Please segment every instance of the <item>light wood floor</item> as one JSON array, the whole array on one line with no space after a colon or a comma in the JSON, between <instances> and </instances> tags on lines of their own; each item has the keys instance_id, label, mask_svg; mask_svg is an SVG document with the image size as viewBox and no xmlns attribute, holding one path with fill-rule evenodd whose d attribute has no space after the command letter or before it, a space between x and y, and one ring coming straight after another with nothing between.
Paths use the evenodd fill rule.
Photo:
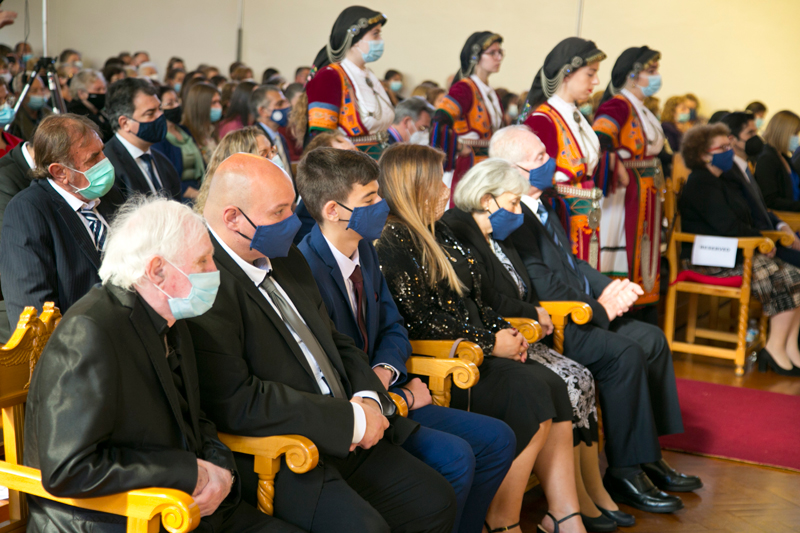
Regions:
<instances>
[{"instance_id":1,"label":"light wood floor","mask_svg":"<svg viewBox=\"0 0 800 533\"><path fill-rule=\"evenodd\" d=\"M637 524L631 528L620 528L620 532L629 533L683 532L724 533L779 533L800 532L800 474L783 470L674 452L665 452L664 456L677 470L701 476L705 486L695 493L681 494L686 508L672 515L659 515L642 512L623 506L625 512L631 512L637 517ZM697 356L675 354L675 368L677 377L796 395L800 395L800 378L778 376L773 373L759 374L755 368L749 368L744 377L736 378L731 363ZM522 524L524 533L534 533L546 510L546 503L539 488L527 494L523 505ZM800 422L799 412L795 422Z\"/></svg>"}]
</instances>

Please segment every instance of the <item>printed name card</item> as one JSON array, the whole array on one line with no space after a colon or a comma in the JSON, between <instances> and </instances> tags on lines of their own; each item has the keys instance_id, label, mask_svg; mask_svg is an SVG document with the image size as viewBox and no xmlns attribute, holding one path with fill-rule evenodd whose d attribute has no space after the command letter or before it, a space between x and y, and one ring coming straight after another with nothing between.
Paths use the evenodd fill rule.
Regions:
<instances>
[{"instance_id":1,"label":"printed name card","mask_svg":"<svg viewBox=\"0 0 800 533\"><path fill-rule=\"evenodd\" d=\"M733 238L697 235L695 239L692 251L691 261L693 265L732 268L735 266L737 252L738 238Z\"/></svg>"}]
</instances>

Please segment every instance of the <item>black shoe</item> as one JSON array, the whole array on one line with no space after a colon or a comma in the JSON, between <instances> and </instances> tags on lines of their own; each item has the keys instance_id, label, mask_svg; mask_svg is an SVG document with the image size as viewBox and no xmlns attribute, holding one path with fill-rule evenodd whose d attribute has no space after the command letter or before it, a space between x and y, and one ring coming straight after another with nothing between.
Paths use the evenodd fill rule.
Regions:
<instances>
[{"instance_id":1,"label":"black shoe","mask_svg":"<svg viewBox=\"0 0 800 533\"><path fill-rule=\"evenodd\" d=\"M800 368L793 366L792 369L786 370L779 366L765 347L757 355L759 372L764 373L769 368L777 374L787 376L800 376Z\"/></svg>"},{"instance_id":2,"label":"black shoe","mask_svg":"<svg viewBox=\"0 0 800 533\"><path fill-rule=\"evenodd\" d=\"M597 533L612 532L617 530L617 522L601 512L601 515L594 518L581 514L581 518L586 531L590 533Z\"/></svg>"},{"instance_id":3,"label":"black shoe","mask_svg":"<svg viewBox=\"0 0 800 533\"><path fill-rule=\"evenodd\" d=\"M631 479L620 479L608 474L604 476L604 486L615 502L626 504L643 511L655 513L671 513L683 508L683 501L678 497L664 493L657 488L643 471L637 474Z\"/></svg>"},{"instance_id":4,"label":"black shoe","mask_svg":"<svg viewBox=\"0 0 800 533\"><path fill-rule=\"evenodd\" d=\"M614 511L605 509L595 504L602 514L607 517L616 522L618 526L623 527L632 527L636 521L634 516L619 510Z\"/></svg>"},{"instance_id":5,"label":"black shoe","mask_svg":"<svg viewBox=\"0 0 800 533\"><path fill-rule=\"evenodd\" d=\"M653 483L662 490L676 492L690 492L698 489L703 486L702 482L699 477L680 473L674 470L663 458L657 462L642 464L642 468Z\"/></svg>"}]
</instances>

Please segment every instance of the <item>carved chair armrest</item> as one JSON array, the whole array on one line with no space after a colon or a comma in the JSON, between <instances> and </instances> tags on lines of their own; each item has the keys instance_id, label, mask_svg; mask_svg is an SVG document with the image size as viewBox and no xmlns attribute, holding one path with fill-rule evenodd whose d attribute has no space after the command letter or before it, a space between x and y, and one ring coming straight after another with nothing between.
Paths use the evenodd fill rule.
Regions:
<instances>
[{"instance_id":1,"label":"carved chair armrest","mask_svg":"<svg viewBox=\"0 0 800 533\"><path fill-rule=\"evenodd\" d=\"M774 243L769 237L738 237L738 241L737 248L739 248L746 252L749 251L751 252L757 250L763 254L769 253L774 247ZM694 243L696 235L680 232L681 233L675 232L673 235L673 239L678 242Z\"/></svg>"},{"instance_id":2,"label":"carved chair armrest","mask_svg":"<svg viewBox=\"0 0 800 533\"><path fill-rule=\"evenodd\" d=\"M406 361L406 367L409 373L435 378L443 379L452 376L454 384L462 389L467 389L473 386L478 382L480 375L478 368L474 363L456 358L450 359L439 359L431 357L413 356Z\"/></svg>"},{"instance_id":3,"label":"carved chair armrest","mask_svg":"<svg viewBox=\"0 0 800 533\"><path fill-rule=\"evenodd\" d=\"M528 343L532 343L536 342L544 337L543 329L538 322L530 318L508 317L503 318L515 328L521 332Z\"/></svg>"},{"instance_id":4,"label":"carved chair armrest","mask_svg":"<svg viewBox=\"0 0 800 533\"><path fill-rule=\"evenodd\" d=\"M254 456L254 471L258 474L259 482L257 497L259 511L272 516L274 512L274 495L275 491L274 480L280 468L280 458L284 455L286 464L292 472L299 474L306 473L316 467L319 461L319 451L310 439L299 435L285 435L262 437L249 437L218 433L219 439L233 451Z\"/></svg>"},{"instance_id":5,"label":"carved chair armrest","mask_svg":"<svg viewBox=\"0 0 800 533\"><path fill-rule=\"evenodd\" d=\"M164 528L171 533L183 533L194 530L200 523L200 510L190 495L174 489L160 488L145 488L107 496L87 498L63 498L54 496L47 492L42 485L40 471L32 468L0 461L0 484L14 490L55 501L66 505L128 517L127 531L140 532L157 531L159 521L163 524Z\"/></svg>"},{"instance_id":6,"label":"carved chair armrest","mask_svg":"<svg viewBox=\"0 0 800 533\"><path fill-rule=\"evenodd\" d=\"M593 315L592 309L588 304L578 301L542 301L538 304L545 309L550 315L555 325L557 320L566 324L566 318L571 318L573 322L580 325L588 323L592 319Z\"/></svg>"},{"instance_id":7,"label":"carved chair armrest","mask_svg":"<svg viewBox=\"0 0 800 533\"><path fill-rule=\"evenodd\" d=\"M411 340L412 352L415 355L426 356L444 359L450 358L454 341L446 340ZM454 355L459 359L474 363L478 368L482 364L484 355L482 349L475 343L468 341L461 341L457 347Z\"/></svg>"},{"instance_id":8,"label":"carved chair armrest","mask_svg":"<svg viewBox=\"0 0 800 533\"><path fill-rule=\"evenodd\" d=\"M785 247L790 247L794 240L794 237L783 231L777 230L771 230L769 231L762 231L762 236L766 237L772 240L775 244L779 244Z\"/></svg>"},{"instance_id":9,"label":"carved chair armrest","mask_svg":"<svg viewBox=\"0 0 800 533\"><path fill-rule=\"evenodd\" d=\"M407 403L402 396L392 392L388 393L394 402L396 406L397 410L397 414L403 417L407 417L409 409Z\"/></svg>"}]
</instances>

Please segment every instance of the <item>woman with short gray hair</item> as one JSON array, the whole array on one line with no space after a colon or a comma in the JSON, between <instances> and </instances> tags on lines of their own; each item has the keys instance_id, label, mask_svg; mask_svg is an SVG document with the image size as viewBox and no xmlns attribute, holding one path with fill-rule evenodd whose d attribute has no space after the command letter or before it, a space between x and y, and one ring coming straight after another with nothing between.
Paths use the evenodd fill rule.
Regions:
<instances>
[{"instance_id":1,"label":"woman with short gray hair","mask_svg":"<svg viewBox=\"0 0 800 533\"><path fill-rule=\"evenodd\" d=\"M553 332L553 324L547 311L542 308L525 266L509 237L525 220L519 200L531 189L526 173L513 164L501 159L490 158L472 167L456 186L453 198L457 209L448 210L442 219L453 232L458 240L470 248L473 253L481 282L481 291L488 306L504 317L524 317L538 320L548 335ZM537 342L537 349L528 350L528 357L555 372L567 385L573 410L572 428L575 460L576 484L584 525L588 531L612 531L616 529L614 521L602 515L585 488L590 484L594 495L597 491L596 485L602 486L595 443L599 441L593 374L583 366ZM597 502L602 506L613 511L618 509L607 493Z\"/></svg>"},{"instance_id":2,"label":"woman with short gray hair","mask_svg":"<svg viewBox=\"0 0 800 533\"><path fill-rule=\"evenodd\" d=\"M68 87L72 98L67 104L67 112L87 117L99 127L101 139L104 143L112 137L113 133L110 123L107 118L102 112L105 106L105 101L107 85L103 74L96 70L84 69L73 76Z\"/></svg>"}]
</instances>

